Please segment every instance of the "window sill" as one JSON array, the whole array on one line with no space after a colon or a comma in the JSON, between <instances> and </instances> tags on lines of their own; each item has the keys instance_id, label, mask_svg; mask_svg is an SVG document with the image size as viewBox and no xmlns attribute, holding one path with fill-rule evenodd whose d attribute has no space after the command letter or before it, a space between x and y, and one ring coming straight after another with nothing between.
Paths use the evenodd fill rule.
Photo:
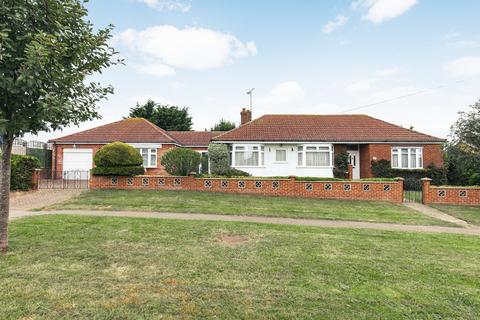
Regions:
<instances>
[{"instance_id":1,"label":"window sill","mask_svg":"<svg viewBox=\"0 0 480 320\"><path fill-rule=\"evenodd\" d=\"M295 168L299 169L303 168L308 169L332 169L335 167L325 166L298 166Z\"/></svg>"},{"instance_id":2,"label":"window sill","mask_svg":"<svg viewBox=\"0 0 480 320\"><path fill-rule=\"evenodd\" d=\"M266 168L266 166L231 166L234 168Z\"/></svg>"},{"instance_id":3,"label":"window sill","mask_svg":"<svg viewBox=\"0 0 480 320\"><path fill-rule=\"evenodd\" d=\"M392 167L392 169L399 170L424 170L426 169L422 167L420 168L421 167L415 168L402 168Z\"/></svg>"}]
</instances>

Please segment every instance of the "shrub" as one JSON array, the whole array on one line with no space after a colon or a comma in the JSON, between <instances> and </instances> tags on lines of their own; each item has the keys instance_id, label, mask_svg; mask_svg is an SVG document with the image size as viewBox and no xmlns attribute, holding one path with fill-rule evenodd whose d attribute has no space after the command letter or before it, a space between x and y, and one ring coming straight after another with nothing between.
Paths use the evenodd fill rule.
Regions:
<instances>
[{"instance_id":1,"label":"shrub","mask_svg":"<svg viewBox=\"0 0 480 320\"><path fill-rule=\"evenodd\" d=\"M191 173L197 171L201 161L201 157L200 153L190 149L184 148L173 148L164 154L161 159L161 163L164 167L167 172L172 175L182 176L186 176Z\"/></svg>"},{"instance_id":2,"label":"shrub","mask_svg":"<svg viewBox=\"0 0 480 320\"><path fill-rule=\"evenodd\" d=\"M145 171L143 167L143 158L136 149L129 145L121 142L115 142L106 145L99 149L94 158L95 167L91 171L93 175L99 175L108 176L110 175L123 176L143 175Z\"/></svg>"},{"instance_id":3,"label":"shrub","mask_svg":"<svg viewBox=\"0 0 480 320\"><path fill-rule=\"evenodd\" d=\"M210 172L213 174L217 174L222 175L230 169L229 160L229 152L226 144L210 144L208 148L208 152L210 163Z\"/></svg>"},{"instance_id":4,"label":"shrub","mask_svg":"<svg viewBox=\"0 0 480 320\"><path fill-rule=\"evenodd\" d=\"M238 169L232 168L228 168L228 169L222 172L221 173L222 176L227 177L246 177L250 176L250 174L244 171Z\"/></svg>"},{"instance_id":5,"label":"shrub","mask_svg":"<svg viewBox=\"0 0 480 320\"><path fill-rule=\"evenodd\" d=\"M348 175L348 164L349 156L347 152L343 152L341 153L340 153L335 156L334 163L333 174L335 178L345 179Z\"/></svg>"},{"instance_id":6,"label":"shrub","mask_svg":"<svg viewBox=\"0 0 480 320\"><path fill-rule=\"evenodd\" d=\"M35 169L40 168L41 164L38 158L32 156L16 155L12 155L11 162L11 191L27 191L33 188L32 179Z\"/></svg>"},{"instance_id":7,"label":"shrub","mask_svg":"<svg viewBox=\"0 0 480 320\"><path fill-rule=\"evenodd\" d=\"M94 162L97 167L113 167L136 166L143 166L143 158L136 149L129 145L125 143L119 142L114 142L104 146L96 153L94 158Z\"/></svg>"},{"instance_id":8,"label":"shrub","mask_svg":"<svg viewBox=\"0 0 480 320\"><path fill-rule=\"evenodd\" d=\"M377 178L393 178L400 177L404 178L404 182L407 189L415 187L420 179L427 177L432 179L432 184L437 185L442 185L446 183L446 174L447 172L445 168L436 167L432 164L425 169L396 169L392 168L389 160L382 160L376 161L371 161L371 167L373 176Z\"/></svg>"},{"instance_id":9,"label":"shrub","mask_svg":"<svg viewBox=\"0 0 480 320\"><path fill-rule=\"evenodd\" d=\"M92 175L103 176L126 176L143 175L145 171L143 167L141 166L124 166L120 167L96 167L91 170Z\"/></svg>"}]
</instances>

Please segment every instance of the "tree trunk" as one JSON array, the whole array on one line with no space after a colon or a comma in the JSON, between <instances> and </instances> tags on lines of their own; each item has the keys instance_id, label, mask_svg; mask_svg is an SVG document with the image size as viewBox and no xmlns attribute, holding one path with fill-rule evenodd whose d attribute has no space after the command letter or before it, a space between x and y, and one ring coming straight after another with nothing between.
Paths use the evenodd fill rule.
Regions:
<instances>
[{"instance_id":1,"label":"tree trunk","mask_svg":"<svg viewBox=\"0 0 480 320\"><path fill-rule=\"evenodd\" d=\"M13 143L13 137L3 136L2 152L1 156L0 169L0 252L6 252L8 249L8 233L9 211L10 186L11 166L10 162Z\"/></svg>"}]
</instances>

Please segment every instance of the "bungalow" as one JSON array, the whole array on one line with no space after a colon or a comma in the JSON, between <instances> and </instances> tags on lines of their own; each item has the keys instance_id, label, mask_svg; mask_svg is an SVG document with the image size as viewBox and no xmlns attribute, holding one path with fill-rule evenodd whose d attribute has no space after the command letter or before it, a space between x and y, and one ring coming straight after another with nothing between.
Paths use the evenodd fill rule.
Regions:
<instances>
[{"instance_id":1,"label":"bungalow","mask_svg":"<svg viewBox=\"0 0 480 320\"><path fill-rule=\"evenodd\" d=\"M230 150L232 167L245 171L256 176L285 176L289 175L302 176L333 177L334 156L344 151L348 152L353 171L353 179L372 177L371 160L389 159L393 168L404 169L422 169L430 165L443 166L442 146L444 140L364 115L265 115L252 121L250 110L243 109L241 113L242 126L212 138L212 142L228 144Z\"/></svg>"},{"instance_id":2,"label":"bungalow","mask_svg":"<svg viewBox=\"0 0 480 320\"><path fill-rule=\"evenodd\" d=\"M230 162L231 166L257 176L285 176L289 175L302 176L333 177L334 156L344 151L348 152L354 179L372 177L371 164L372 160L386 159L391 161L392 167L400 169L422 169L431 164L439 167L443 166L442 144L444 140L364 115L265 115L252 121L250 110L242 109L241 114L241 126L228 132L166 131L141 118L130 118L60 138L51 140L53 144L52 167L54 172L87 171L93 167L93 156L100 147L110 142L121 141L129 144L138 149L143 158L147 174L167 174L160 164L161 155L171 148L178 146L192 148L206 157L209 143L220 143L228 145L230 152Z\"/></svg>"},{"instance_id":3,"label":"bungalow","mask_svg":"<svg viewBox=\"0 0 480 320\"><path fill-rule=\"evenodd\" d=\"M162 175L167 174L160 163L160 159L163 153L172 148L178 146L191 148L201 153L205 156L211 139L221 132L202 132L190 131L186 132L172 131L166 131L160 128L148 121L142 118L130 118L48 141L52 143L52 170L58 178L62 173L65 177L65 172L78 171L88 171L93 168L93 158L95 154L103 145L117 141L125 142L138 149L143 158L147 174L157 174Z\"/></svg>"}]
</instances>

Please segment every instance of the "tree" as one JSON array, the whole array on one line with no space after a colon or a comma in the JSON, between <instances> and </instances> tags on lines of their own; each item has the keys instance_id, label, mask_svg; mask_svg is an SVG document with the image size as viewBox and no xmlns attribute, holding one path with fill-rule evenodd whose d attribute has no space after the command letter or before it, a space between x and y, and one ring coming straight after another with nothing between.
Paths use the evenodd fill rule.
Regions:
<instances>
[{"instance_id":1,"label":"tree","mask_svg":"<svg viewBox=\"0 0 480 320\"><path fill-rule=\"evenodd\" d=\"M148 120L164 130L171 131L190 131L192 127L192 119L189 115L187 107L181 108L176 106L164 105L158 104L152 100L148 100L145 104L142 105L137 102L136 107L130 109L129 118L136 118L140 117Z\"/></svg>"},{"instance_id":2,"label":"tree","mask_svg":"<svg viewBox=\"0 0 480 320\"><path fill-rule=\"evenodd\" d=\"M229 131L236 128L236 124L233 122L231 122L222 118L222 119L211 128L210 131Z\"/></svg>"},{"instance_id":3,"label":"tree","mask_svg":"<svg viewBox=\"0 0 480 320\"><path fill-rule=\"evenodd\" d=\"M449 183L459 185L475 185L480 183L480 99L473 105L471 105L468 111L459 113L459 118L451 128L451 140L446 146L445 151L445 156L448 167L448 172L447 174Z\"/></svg>"},{"instance_id":4,"label":"tree","mask_svg":"<svg viewBox=\"0 0 480 320\"><path fill-rule=\"evenodd\" d=\"M465 144L478 151L480 151L480 98L475 104L470 106L470 110L466 112L459 112L459 118L456 123L452 126L451 131L452 138L454 143L458 144L459 143Z\"/></svg>"},{"instance_id":5,"label":"tree","mask_svg":"<svg viewBox=\"0 0 480 320\"><path fill-rule=\"evenodd\" d=\"M114 59L116 52L108 44L113 26L95 31L93 24L86 19L88 13L82 0L5 0L0 3L0 135L3 141L0 174L0 251L6 252L8 248L8 229L11 152L14 139L28 133L36 134L42 131L51 131L100 117L95 104L113 92L113 88L109 86L104 87L100 83L88 81L88 77L93 75L110 66L122 62Z\"/></svg>"}]
</instances>

